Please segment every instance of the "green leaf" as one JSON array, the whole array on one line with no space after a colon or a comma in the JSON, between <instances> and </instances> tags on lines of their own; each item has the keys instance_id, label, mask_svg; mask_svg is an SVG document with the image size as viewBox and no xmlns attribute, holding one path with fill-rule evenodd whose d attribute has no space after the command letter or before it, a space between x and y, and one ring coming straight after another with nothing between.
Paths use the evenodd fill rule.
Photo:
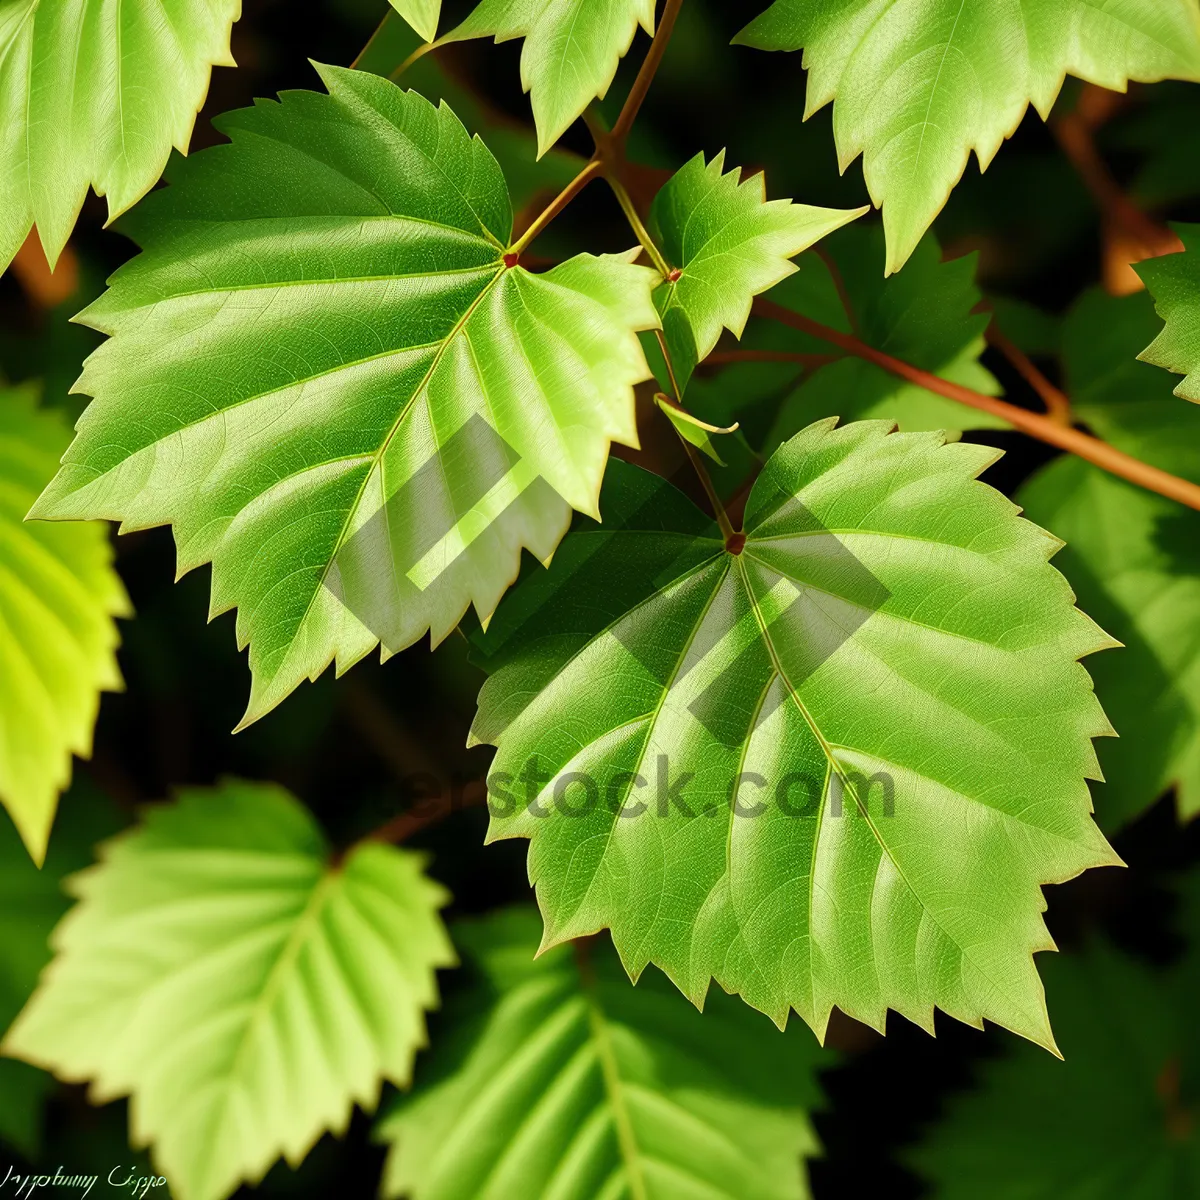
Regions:
<instances>
[{"instance_id":1,"label":"green leaf","mask_svg":"<svg viewBox=\"0 0 1200 1200\"><path fill-rule=\"evenodd\" d=\"M701 1016L655 971L632 987L605 938L535 956L540 932L536 911L516 908L456 927L456 935L475 986L453 1009L411 1096L401 1098L379 1130L393 1145L385 1175L384 1196L422 1200L506 1200L520 1196L577 1200L624 1196L646 1199L804 1200L809 1194L802 1159L820 1152L807 1113L821 1101L814 1070L825 1058L807 1032L781 1033L725 994L714 995Z\"/></svg>"},{"instance_id":2,"label":"green leaf","mask_svg":"<svg viewBox=\"0 0 1200 1200\"><path fill-rule=\"evenodd\" d=\"M1062 356L1067 385L1075 415L1100 437L1132 455L1176 475L1200 482L1200 459L1195 451L1200 442L1200 410L1180 402L1171 394L1171 378L1153 366L1137 361L1137 352L1161 327L1145 292L1116 299L1097 289L1084 294L1069 314L1063 328Z\"/></svg>"},{"instance_id":3,"label":"green leaf","mask_svg":"<svg viewBox=\"0 0 1200 1200\"><path fill-rule=\"evenodd\" d=\"M595 98L604 98L615 77L619 62L632 44L639 24L651 35L655 27L655 0L482 0L466 20L440 40L447 42L490 36L498 43L524 37L520 66L522 87L530 95L538 136L539 157L547 152Z\"/></svg>"},{"instance_id":4,"label":"green leaf","mask_svg":"<svg viewBox=\"0 0 1200 1200\"><path fill-rule=\"evenodd\" d=\"M778 0L735 40L764 50L803 50L809 75L805 118L834 101L834 131L842 170L863 153L865 181L876 205L883 208L888 246L886 271L897 271L904 264L964 173L972 149L985 171L1004 140L1016 130L1030 102L1046 119L1067 74L1122 92L1130 80L1200 79L1200 21L1193 0L1112 0L1100 6L1089 0L936 0L919 6L891 0Z\"/></svg>"},{"instance_id":5,"label":"green leaf","mask_svg":"<svg viewBox=\"0 0 1200 1200\"><path fill-rule=\"evenodd\" d=\"M880 1029L889 1006L930 1030L935 1006L970 1024L989 1019L1049 1047L1053 1045L1032 952L1050 948L1039 887L1118 860L1093 824L1086 780L1099 774L1090 738L1111 732L1079 658L1113 643L1073 606L1067 583L1047 561L1059 545L977 477L997 452L867 421L835 429L832 418L797 434L765 466L747 502L744 549L728 551L704 515L661 480L613 462L603 528L586 523L561 546L550 571L531 575L501 606L482 641L487 680L472 738L495 744L490 838L530 837L529 871L546 921L546 946L607 926L631 976L654 962L699 1004L713 979L783 1025L792 1007L823 1037L832 1007Z\"/></svg>"},{"instance_id":6,"label":"green leaf","mask_svg":"<svg viewBox=\"0 0 1200 1200\"><path fill-rule=\"evenodd\" d=\"M975 284L976 254L945 261L932 234L924 237L902 272L885 279L878 270L884 254L883 233L877 226L859 225L829 237L820 250L803 256L799 274L771 292L772 301L844 333L854 333L873 347L948 380L992 396L1001 393L1000 385L979 361L989 316L975 311L983 297ZM907 432L1008 427L1000 418L938 396L859 358L847 357L812 371L782 404L767 442L768 451L810 424L834 412L844 419L888 419ZM792 332L785 344L804 352L828 355L834 349L826 343Z\"/></svg>"},{"instance_id":7,"label":"green leaf","mask_svg":"<svg viewBox=\"0 0 1200 1200\"><path fill-rule=\"evenodd\" d=\"M1068 543L1057 560L1084 607L1125 647L1096 661L1093 670L1097 691L1120 737L1100 744L1099 759L1106 783L1095 791L1101 826L1112 831L1141 812L1174 786L1181 818L1191 818L1200 810L1200 513L1124 482L1069 456L1050 465L1022 489L1018 499L1032 519ZM1116 299L1097 291L1086 296L1069 315L1064 330L1064 365L1076 415L1105 439L1146 461L1200 480L1200 411L1173 398L1167 375L1133 359L1157 322L1145 294Z\"/></svg>"},{"instance_id":8,"label":"green leaf","mask_svg":"<svg viewBox=\"0 0 1200 1200\"><path fill-rule=\"evenodd\" d=\"M668 418L680 436L720 465L725 465L713 441L712 434L730 435L736 432L737 425L722 428L703 421L680 406L663 393L658 393L655 397L656 404Z\"/></svg>"},{"instance_id":9,"label":"green leaf","mask_svg":"<svg viewBox=\"0 0 1200 1200\"><path fill-rule=\"evenodd\" d=\"M295 1166L325 1130L344 1131L354 1102L371 1109L378 1101L381 1079L407 1084L415 1052L425 1041L424 1011L437 1003L434 968L453 964L454 954L437 913L448 896L424 876L421 855L366 842L334 865L319 828L298 801L274 786L227 782L218 791L186 791L177 803L150 810L142 827L105 845L99 865L69 881L78 903L54 933L55 959L4 1042L3 1051L52 1070L65 1081L91 1080L94 1103L131 1094L131 1142L153 1145L155 1162L181 1200L222 1200L243 1181L256 1182L280 1153Z\"/></svg>"},{"instance_id":10,"label":"green leaf","mask_svg":"<svg viewBox=\"0 0 1200 1200\"><path fill-rule=\"evenodd\" d=\"M400 16L404 18L421 37L425 42L432 42L436 38L442 0L389 0L392 6Z\"/></svg>"},{"instance_id":11,"label":"green leaf","mask_svg":"<svg viewBox=\"0 0 1200 1200\"><path fill-rule=\"evenodd\" d=\"M651 214L651 233L670 266L680 274L657 289L656 300L678 385L685 388L695 366L713 351L724 328L740 338L750 317L752 299L797 271L789 260L828 234L860 216L866 209L847 211L816 208L784 200L766 201L765 177L760 173L742 182L740 167L724 173L724 150L707 165L701 153L687 163L658 191Z\"/></svg>"},{"instance_id":12,"label":"green leaf","mask_svg":"<svg viewBox=\"0 0 1200 1200\"><path fill-rule=\"evenodd\" d=\"M38 410L32 391L0 389L0 798L36 863L43 859L59 795L70 783L72 754L89 757L101 692L123 686L115 655L119 640L114 618L131 615L128 599L113 566L107 530L101 526L52 527L23 521L27 510L53 475L70 434L58 414Z\"/></svg>"},{"instance_id":13,"label":"green leaf","mask_svg":"<svg viewBox=\"0 0 1200 1200\"><path fill-rule=\"evenodd\" d=\"M1200 225L1183 225L1174 227L1186 246L1186 253L1167 255L1139 264L1137 269L1155 299L1158 313L1167 325L1140 357L1145 361L1186 377L1175 390L1175 395L1200 404L1200 264Z\"/></svg>"},{"instance_id":14,"label":"green leaf","mask_svg":"<svg viewBox=\"0 0 1200 1200\"><path fill-rule=\"evenodd\" d=\"M343 672L382 642L386 657L431 632L435 644L453 630L470 603L485 620L516 573L522 547L547 560L568 525L571 505L594 514L610 440L636 446L633 385L650 376L635 331L658 325L650 293L657 274L622 257L581 255L540 276L505 264L512 214L501 171L481 141L470 139L452 112L367 73L322 67L331 95L295 91L219 120L233 141L179 164L172 186L151 196L124 225L144 248L81 318L111 337L87 362L78 388L94 396L59 475L36 506L39 517L120 519L127 530L172 523L182 572L213 562L213 614L238 607L238 643L249 646L253 685L245 723L255 720L334 661Z\"/></svg>"},{"instance_id":15,"label":"green leaf","mask_svg":"<svg viewBox=\"0 0 1200 1200\"><path fill-rule=\"evenodd\" d=\"M63 815L50 842L45 864L40 869L31 862L14 828L0 828L0 910L5 915L0 925L0 1033L9 1026L36 986L38 974L50 959L49 934L69 905L60 885L64 876L89 864L94 843L118 831L121 822L105 797L80 781L63 800ZM53 1086L52 1077L28 1064L0 1058L0 1140L18 1149L28 1158L37 1159L41 1139L42 1105Z\"/></svg>"},{"instance_id":16,"label":"green leaf","mask_svg":"<svg viewBox=\"0 0 1200 1200\"><path fill-rule=\"evenodd\" d=\"M1160 496L1125 483L1077 459L1068 456L1055 462L1028 484L1017 497L1030 518L1068 542L1058 561L1084 608L1123 643L1124 650L1100 658L1093 669L1097 691L1120 738L1100 746L1099 757L1105 783L1095 793L1101 826L1111 831L1142 812L1170 787L1176 788L1180 817L1187 819L1200 813L1200 554L1200 515Z\"/></svg>"},{"instance_id":17,"label":"green leaf","mask_svg":"<svg viewBox=\"0 0 1200 1200\"><path fill-rule=\"evenodd\" d=\"M1046 964L1047 988L1065 1056L1064 1063L1021 1047L1004 1059L983 1064L978 1090L955 1099L943 1121L908 1158L933 1186L935 1200L1053 1200L1066 1196L1102 1200L1172 1200L1200 1189L1200 1155L1189 1108L1198 1053L1194 994L1180 1003L1169 979L1114 951L1098 946Z\"/></svg>"},{"instance_id":18,"label":"green leaf","mask_svg":"<svg viewBox=\"0 0 1200 1200\"><path fill-rule=\"evenodd\" d=\"M469 131L482 136L502 168L511 193L514 210L520 212L544 197L547 202L557 196L586 164L580 155L556 147L539 160L534 129L513 121L510 115L494 108L442 66L437 54L426 54L413 61L404 72L404 84L434 102L445 100ZM418 36L397 14L390 14L360 56L355 68L387 77L422 44Z\"/></svg>"},{"instance_id":19,"label":"green leaf","mask_svg":"<svg viewBox=\"0 0 1200 1200\"><path fill-rule=\"evenodd\" d=\"M165 0L152 6L108 4L101 0L6 0L0 7L0 270L6 268L35 223L52 267L68 240L89 187L107 197L110 219L129 208L154 185L166 165L172 146L186 153L197 112L205 99L212 65L235 66L230 53L230 29L240 13L240 0Z\"/></svg>"}]
</instances>

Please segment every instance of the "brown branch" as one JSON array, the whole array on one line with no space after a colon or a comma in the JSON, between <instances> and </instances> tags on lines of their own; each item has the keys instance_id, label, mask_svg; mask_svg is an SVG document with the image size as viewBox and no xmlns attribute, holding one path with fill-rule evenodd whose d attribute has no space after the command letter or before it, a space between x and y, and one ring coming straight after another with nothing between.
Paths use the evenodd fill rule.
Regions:
<instances>
[{"instance_id":1,"label":"brown branch","mask_svg":"<svg viewBox=\"0 0 1200 1200\"><path fill-rule=\"evenodd\" d=\"M1048 379L1024 352L1001 331L993 319L985 332L986 341L1004 356L1043 401L1050 419L1064 426L1070 426L1073 422L1071 402L1068 396Z\"/></svg>"},{"instance_id":2,"label":"brown branch","mask_svg":"<svg viewBox=\"0 0 1200 1200\"><path fill-rule=\"evenodd\" d=\"M592 180L604 173L604 162L597 156L589 161L577 175L536 219L510 249L509 256L519 256L534 240L571 202Z\"/></svg>"},{"instance_id":3,"label":"brown branch","mask_svg":"<svg viewBox=\"0 0 1200 1200\"><path fill-rule=\"evenodd\" d=\"M360 64L372 48L374 44L390 21L392 11L388 10L381 19L368 41L359 52L350 65L350 69L358 69Z\"/></svg>"},{"instance_id":4,"label":"brown branch","mask_svg":"<svg viewBox=\"0 0 1200 1200\"><path fill-rule=\"evenodd\" d=\"M850 298L841 270L832 256L823 245L818 244L814 249L828 271L834 284L840 302L851 328L851 332L857 336L861 333L858 317Z\"/></svg>"},{"instance_id":5,"label":"brown branch","mask_svg":"<svg viewBox=\"0 0 1200 1200\"><path fill-rule=\"evenodd\" d=\"M618 147L623 147L645 100L666 50L682 5L682 0L667 0L658 25L652 44L612 131L611 137Z\"/></svg>"},{"instance_id":6,"label":"brown branch","mask_svg":"<svg viewBox=\"0 0 1200 1200\"><path fill-rule=\"evenodd\" d=\"M420 800L409 809L384 823L360 840L355 846L368 842L378 842L396 845L404 842L427 828L460 811L485 806L488 795L486 780L472 780L460 787L452 787L437 796Z\"/></svg>"},{"instance_id":7,"label":"brown branch","mask_svg":"<svg viewBox=\"0 0 1200 1200\"><path fill-rule=\"evenodd\" d=\"M814 370L842 359L845 355L806 353L783 351L744 349L735 349L724 351L715 351L706 358L701 366L713 365L717 366L734 364L742 362L757 363L796 363L810 370Z\"/></svg>"},{"instance_id":8,"label":"brown branch","mask_svg":"<svg viewBox=\"0 0 1200 1200\"><path fill-rule=\"evenodd\" d=\"M854 337L828 327L762 297L754 302L754 312L830 343L926 390L1001 418L1020 431L1065 451L1072 453L1115 475L1200 511L1200 486L1149 465L1080 430L1059 424L1049 418L946 380L879 351Z\"/></svg>"},{"instance_id":9,"label":"brown branch","mask_svg":"<svg viewBox=\"0 0 1200 1200\"><path fill-rule=\"evenodd\" d=\"M1140 210L1124 192L1097 149L1093 132L1112 110L1105 91L1088 84L1076 110L1052 121L1050 127L1060 146L1097 203L1107 225L1108 257L1105 276L1110 290L1119 294L1139 290L1143 285L1129 264L1180 251L1185 249L1176 234Z\"/></svg>"}]
</instances>

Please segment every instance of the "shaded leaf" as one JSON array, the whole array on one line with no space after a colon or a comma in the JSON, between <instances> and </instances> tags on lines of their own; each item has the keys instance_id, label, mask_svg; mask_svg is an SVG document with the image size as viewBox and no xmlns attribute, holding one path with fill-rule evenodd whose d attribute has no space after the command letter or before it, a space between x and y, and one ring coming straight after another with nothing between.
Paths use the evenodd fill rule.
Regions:
<instances>
[{"instance_id":1,"label":"shaded leaf","mask_svg":"<svg viewBox=\"0 0 1200 1200\"><path fill-rule=\"evenodd\" d=\"M1047 989L1065 1057L1063 1063L1024 1047L981 1067L978 1090L953 1099L946 1118L908 1158L933 1185L931 1195L939 1200L1055 1200L1065 1197L1095 1200L1172 1200L1200 1189L1200 1155L1189 1112L1197 1059L1193 996L1181 1004L1167 978L1112 950L1095 945L1085 952L1055 959L1046 965Z\"/></svg>"},{"instance_id":2,"label":"shaded leaf","mask_svg":"<svg viewBox=\"0 0 1200 1200\"><path fill-rule=\"evenodd\" d=\"M783 1034L725 994L713 995L701 1016L655 971L633 988L605 939L553 950L535 960L541 927L535 910L513 909L455 928L474 986L452 1010L410 1097L401 1098L379 1129L392 1146L383 1194L415 1200L508 1200L513 1197L577 1200L626 1195L644 1200L677 1200L681 1197L739 1200L801 1200L809 1195L802 1159L820 1150L806 1114L820 1101L814 1071L824 1056L806 1030Z\"/></svg>"},{"instance_id":3,"label":"shaded leaf","mask_svg":"<svg viewBox=\"0 0 1200 1200\"><path fill-rule=\"evenodd\" d=\"M1097 691L1119 736L1097 748L1105 783L1095 790L1101 825L1112 830L1140 813L1173 786L1182 818L1200 813L1200 513L1126 483L1071 456L1051 464L1022 489L1018 498L1030 517L1068 543L1057 560L1084 607L1125 647L1098 659L1093 668ZM1157 324L1149 299L1143 294L1117 299L1096 291L1085 296L1068 317L1064 330L1064 365L1076 415L1109 442L1150 463L1200 481L1200 412L1172 397L1169 376L1133 358Z\"/></svg>"},{"instance_id":4,"label":"shaded leaf","mask_svg":"<svg viewBox=\"0 0 1200 1200\"><path fill-rule=\"evenodd\" d=\"M979 361L989 316L975 311L982 298L975 282L976 255L944 261L933 235L924 237L903 271L885 280L878 272L883 255L883 233L877 226L856 226L827 238L820 249L801 258L801 273L771 292L771 300L843 333L854 333L873 347L920 368L988 395L998 395L1001 386ZM809 424L833 414L847 420L880 418L895 421L904 432L1008 427L1000 418L949 400L899 378L864 360L848 357L812 371L784 401L767 442L768 451ZM834 348L816 339L791 332L789 344L806 353L830 353Z\"/></svg>"}]
</instances>

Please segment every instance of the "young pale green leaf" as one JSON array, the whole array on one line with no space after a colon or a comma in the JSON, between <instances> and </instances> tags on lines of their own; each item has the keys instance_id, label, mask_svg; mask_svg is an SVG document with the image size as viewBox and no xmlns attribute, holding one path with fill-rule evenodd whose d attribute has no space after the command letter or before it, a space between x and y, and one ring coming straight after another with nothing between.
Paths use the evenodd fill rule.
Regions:
<instances>
[{"instance_id":1,"label":"young pale green leaf","mask_svg":"<svg viewBox=\"0 0 1200 1200\"><path fill-rule=\"evenodd\" d=\"M66 243L89 187L107 197L110 218L128 209L152 187L163 171L173 146L185 153L215 65L235 66L230 53L230 29L240 14L240 0L165 0L152 6L109 4L101 0L8 0L0 6L0 270L5 269L35 223L49 262L53 266Z\"/></svg>"},{"instance_id":2,"label":"young pale green leaf","mask_svg":"<svg viewBox=\"0 0 1200 1200\"><path fill-rule=\"evenodd\" d=\"M678 387L685 388L695 366L713 351L724 328L740 338L750 315L752 300L797 270L789 260L867 210L844 211L811 207L784 200L766 201L765 179L761 173L741 182L741 168L724 171L724 150L708 164L700 153L676 173L657 194L651 214L652 232L674 275L656 291L656 301Z\"/></svg>"},{"instance_id":3,"label":"young pale green leaf","mask_svg":"<svg viewBox=\"0 0 1200 1200\"><path fill-rule=\"evenodd\" d=\"M1185 377L1174 392L1178 396L1200 404L1200 225L1184 225L1175 227L1186 248L1186 253L1168 255L1139 264L1137 269L1155 299L1158 313L1166 322L1166 326L1140 356L1143 360Z\"/></svg>"},{"instance_id":4,"label":"young pale green leaf","mask_svg":"<svg viewBox=\"0 0 1200 1200\"><path fill-rule=\"evenodd\" d=\"M382 1122L380 1132L393 1145L384 1180L384 1195L415 1200L592 1200L596 1197L716 1200L804 1200L809 1194L802 1158L820 1152L807 1113L821 1101L814 1073L825 1057L807 1031L781 1032L728 996L715 994L701 1016L655 971L633 988L605 939L556 949L535 960L541 926L535 910L518 908L455 927L474 987L450 1010L429 1062L418 1067L417 1086Z\"/></svg>"},{"instance_id":5,"label":"young pale green leaf","mask_svg":"<svg viewBox=\"0 0 1200 1200\"><path fill-rule=\"evenodd\" d=\"M448 896L423 874L421 856L381 844L363 844L336 866L311 815L292 796L273 786L228 782L217 790L186 792L177 803L150 810L143 827L104 846L99 865L69 881L78 902L52 936L56 956L2 1045L5 1053L45 1067L66 1081L89 1081L96 1103L131 1094L131 1142L152 1146L156 1163L180 1200L224 1200L242 1181L257 1182L280 1153L295 1166L325 1130L344 1131L354 1102L371 1109L378 1101L381 1079L407 1084L416 1050L425 1043L424 1011L437 1004L434 970L455 960L438 914Z\"/></svg>"},{"instance_id":6,"label":"young pale green leaf","mask_svg":"<svg viewBox=\"0 0 1200 1200\"><path fill-rule=\"evenodd\" d=\"M1058 1200L1064 1197L1099 1200L1169 1200L1195 1194L1200 1187L1200 1150L1190 1106L1200 1048L1196 1033L1195 995L1181 997L1172 980L1108 948L1097 946L1046 964L1047 988L1065 1056L1063 1063L1024 1047L981 1068L978 1090L955 1099L945 1119L907 1159L933 1185L930 1195L937 1200Z\"/></svg>"},{"instance_id":7,"label":"young pale green leaf","mask_svg":"<svg viewBox=\"0 0 1200 1200\"><path fill-rule=\"evenodd\" d=\"M431 42L436 38L442 0L389 0L392 6L426 42Z\"/></svg>"},{"instance_id":8,"label":"young pale green leaf","mask_svg":"<svg viewBox=\"0 0 1200 1200\"><path fill-rule=\"evenodd\" d=\"M663 393L658 393L655 397L655 401L660 410L666 415L680 436L686 441L700 450L715 462L723 466L725 464L713 440L713 435L733 435L737 430L737 425L726 427L718 427L702 420L689 412Z\"/></svg>"},{"instance_id":9,"label":"young pale green leaf","mask_svg":"<svg viewBox=\"0 0 1200 1200\"><path fill-rule=\"evenodd\" d=\"M1099 5L1087 0L778 0L739 35L738 42L768 50L802 50L809 75L805 117L834 101L834 133L843 170L861 153L870 196L883 211L888 243L887 272L897 271L904 264L962 176L972 150L985 170L1006 138L1016 130L1030 102L1046 119L1067 74L1122 92L1131 80L1200 79L1200 18L1193 0L1113 0Z\"/></svg>"},{"instance_id":10,"label":"young pale green leaf","mask_svg":"<svg viewBox=\"0 0 1200 1200\"><path fill-rule=\"evenodd\" d=\"M99 525L57 527L23 521L30 506L53 475L71 435L59 415L38 409L32 392L0 388L0 798L35 861L42 862L59 796L71 780L71 755L89 756L101 692L123 686L115 655L119 640L114 618L131 615L128 599L113 566L107 530Z\"/></svg>"},{"instance_id":11,"label":"young pale green leaf","mask_svg":"<svg viewBox=\"0 0 1200 1200\"><path fill-rule=\"evenodd\" d=\"M620 257L579 256L539 276L510 264L511 207L501 171L481 141L470 138L451 111L366 73L321 67L330 95L296 91L220 119L232 142L180 163L173 182L130 215L125 228L145 247L81 318L111 337L88 361L78 387L94 396L60 472L35 508L39 517L120 519L127 529L172 523L182 571L213 562L213 613L238 607L238 642L249 646L253 685L246 722L256 719L334 661L344 671L381 642L389 655L430 633L436 643L453 630L470 603L486 619L517 572L522 547L547 560L567 527L571 506L594 514L610 441L637 444L633 386L650 375L635 332L658 324L650 292L658 274Z\"/></svg>"},{"instance_id":12,"label":"young pale green leaf","mask_svg":"<svg viewBox=\"0 0 1200 1200\"><path fill-rule=\"evenodd\" d=\"M520 66L522 87L529 93L538 134L539 156L546 153L595 98L603 98L612 84L621 58L630 48L639 24L652 35L655 27L655 0L483 0L464 22L440 39L445 42L492 36L497 43L524 37Z\"/></svg>"},{"instance_id":13,"label":"young pale green leaf","mask_svg":"<svg viewBox=\"0 0 1200 1200\"><path fill-rule=\"evenodd\" d=\"M792 1007L822 1035L833 1006L879 1029L890 1007L930 1030L935 1006L970 1024L989 1019L1049 1047L1053 1044L1032 952L1050 948L1039 885L1118 861L1093 823L1086 779L1099 775L1091 738L1111 732L1079 657L1113 644L1074 604L1067 582L1047 561L1059 545L977 477L997 452L866 421L836 429L832 419L800 432L768 461L747 502L744 546L726 546L691 502L632 467L611 463L605 526L584 525L561 545L550 571L531 575L499 609L481 642L488 679L472 736L495 745L490 838L530 837L529 872L546 919L546 946L608 926L632 976L654 962L699 1004L713 979L783 1025Z\"/></svg>"},{"instance_id":14,"label":"young pale green leaf","mask_svg":"<svg viewBox=\"0 0 1200 1200\"><path fill-rule=\"evenodd\" d=\"M1093 669L1098 693L1120 737L1098 747L1105 783L1096 793L1101 825L1111 830L1140 813L1173 785L1182 818L1200 811L1200 516L1183 506L1127 484L1072 458L1053 463L1022 490L1019 499L1031 518L1068 542L1058 561L1084 606L1125 648L1097 660ZM1103 438L1140 459L1200 482L1200 409L1179 402L1171 393L1170 377L1134 357L1159 325L1145 293L1117 299L1096 290L1084 297L1067 318L1063 334L1064 368L1076 415Z\"/></svg>"},{"instance_id":15,"label":"young pale green leaf","mask_svg":"<svg viewBox=\"0 0 1200 1200\"><path fill-rule=\"evenodd\" d=\"M976 255L944 261L933 234L924 236L902 272L884 279L879 269L884 257L884 232L875 225L857 225L827 238L818 254L812 251L800 260L801 271L771 293L771 300L843 333L854 333L872 346L906 362L988 395L1000 394L1000 384L979 362L989 317L976 311L982 297L975 283ZM770 449L832 411L845 419L885 419L895 421L904 432L1008 427L1001 419L946 399L907 382L862 359L847 356L810 372L781 404L766 446ZM832 346L788 330L773 345L815 354L829 354Z\"/></svg>"}]
</instances>

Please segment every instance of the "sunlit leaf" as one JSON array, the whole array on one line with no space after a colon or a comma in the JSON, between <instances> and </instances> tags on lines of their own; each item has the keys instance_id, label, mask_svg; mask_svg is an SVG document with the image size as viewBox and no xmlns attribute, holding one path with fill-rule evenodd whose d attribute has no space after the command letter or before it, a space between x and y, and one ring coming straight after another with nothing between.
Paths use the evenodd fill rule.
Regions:
<instances>
[{"instance_id":1,"label":"sunlit leaf","mask_svg":"<svg viewBox=\"0 0 1200 1200\"><path fill-rule=\"evenodd\" d=\"M1091 738L1111 732L1079 658L1113 643L1074 606L1066 580L1047 562L1059 545L976 477L997 455L986 447L946 443L939 434L893 434L882 421L835 428L831 419L803 431L775 452L747 501L744 547L727 547L707 518L665 483L621 463L611 463L603 527L584 522L561 546L549 572L535 572L503 603L479 644L489 672L472 736L495 745L490 838L530 837L529 869L546 922L547 946L606 927L632 976L655 963L699 1004L714 980L783 1024L793 1008L823 1036L833 1006L879 1029L890 1007L931 1030L935 1006L970 1024L989 1019L1047 1046L1053 1045L1032 953L1049 948L1040 886L1116 860L1092 821L1086 779L1099 775Z\"/></svg>"},{"instance_id":2,"label":"sunlit leaf","mask_svg":"<svg viewBox=\"0 0 1200 1200\"><path fill-rule=\"evenodd\" d=\"M28 510L51 477L70 438L66 424L57 413L38 410L32 391L0 388L0 797L35 861L42 862L59 795L70 783L72 755L90 756L101 692L122 687L116 656L118 637L114 617L130 615L129 601L114 569L107 530L98 524L58 527L23 520Z\"/></svg>"},{"instance_id":3,"label":"sunlit leaf","mask_svg":"<svg viewBox=\"0 0 1200 1200\"><path fill-rule=\"evenodd\" d=\"M88 361L78 388L94 396L61 471L37 505L39 517L105 517L132 529L172 524L182 572L212 561L214 614L238 607L238 643L249 646L253 685L246 721L255 720L334 661L342 672L380 644L391 655L430 633L435 643L447 636L471 604L486 619L517 572L523 546L545 561L568 525L570 506L594 514L610 440L636 445L633 386L650 375L635 332L658 324L650 293L657 274L622 257L580 255L539 276L512 264L510 201L499 166L448 110L364 72L321 67L331 95L296 91L220 119L232 141L181 163L172 183L130 215L124 228L145 247L81 318L111 337Z\"/></svg>"},{"instance_id":4,"label":"sunlit leaf","mask_svg":"<svg viewBox=\"0 0 1200 1200\"><path fill-rule=\"evenodd\" d=\"M154 5L114 4L99 0L6 0L0 7L0 270L6 268L34 224L52 266L68 240L89 187L107 198L110 218L128 209L154 185L165 167L173 146L186 153L197 113L207 93L212 65L235 65L230 54L230 29L242 9L240 0L162 0Z\"/></svg>"},{"instance_id":5,"label":"sunlit leaf","mask_svg":"<svg viewBox=\"0 0 1200 1200\"><path fill-rule=\"evenodd\" d=\"M1130 80L1200 79L1200 25L1193 0L1107 0L930 0L777 0L737 37L740 42L766 50L804 50L803 64L808 70L806 118L832 101L834 129L842 169L863 154L865 178L873 201L882 208L888 239L887 272L899 270L945 203L974 150L983 170L1020 123L1030 102L1046 119L1068 74L1123 92Z\"/></svg>"}]
</instances>

